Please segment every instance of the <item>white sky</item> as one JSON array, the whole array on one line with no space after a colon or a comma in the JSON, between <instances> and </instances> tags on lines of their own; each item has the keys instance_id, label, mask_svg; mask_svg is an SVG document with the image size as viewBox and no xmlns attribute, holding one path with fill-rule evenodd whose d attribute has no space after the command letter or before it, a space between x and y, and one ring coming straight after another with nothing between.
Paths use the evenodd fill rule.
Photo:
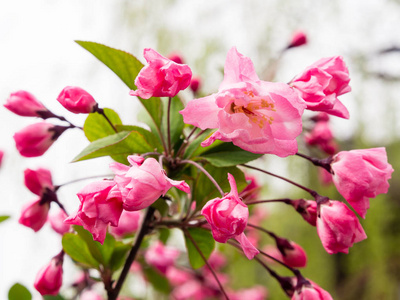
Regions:
<instances>
[{"instance_id":1,"label":"white sky","mask_svg":"<svg viewBox=\"0 0 400 300\"><path fill-rule=\"evenodd\" d=\"M221 80L219 70L223 65L226 53L230 47L236 46L240 52L252 58L259 73L265 63L265 57L283 47L293 31L301 28L308 34L310 42L306 47L292 50L282 61L278 79L286 82L305 67L321 57L343 55L348 62L356 53L368 54L397 42L399 45L400 6L393 1L374 0L334 1L284 1L280 0L218 1L157 1L85 0L52 1L48 0L16 0L0 2L0 103L4 103L10 93L22 89L30 91L55 113L64 114L63 110L55 99L62 88L68 85L80 86L90 92L102 106L116 109L126 123L133 123L138 105L118 78L72 41L77 39L95 41L132 52L142 59L141 55L143 47L153 47L166 54L178 49L185 57L195 72L201 72L204 77L206 90L212 92L216 90ZM34 293L33 282L38 269L60 250L59 236L52 233L48 225L36 234L17 223L21 206L35 198L23 185L23 170L27 168L48 167L53 171L55 185L78 177L107 173L108 159L103 159L75 164L67 164L87 143L78 130L67 132L59 140L44 156L37 158L22 158L17 154L12 136L14 132L33 122L33 119L18 117L0 107L0 148L6 152L0 174L0 186L2 193L0 204L0 214L11 214L12 219L0 225L0 299L6 299L8 289L16 281L23 283ZM352 79L353 93L342 98L354 119L367 119L366 125L369 139L380 141L390 137L393 131L385 132L381 129L388 125L383 107L388 104L393 105L393 118L399 120L398 113L397 88L379 84L373 80L363 85L363 77L357 73L357 66L349 62ZM60 190L60 200L66 202L71 211L76 210L78 203L75 193L86 183L82 183ZM337 133L345 137L354 127L354 122L337 120ZM79 124L83 124L84 116L70 116L71 120ZM162 30L169 39L160 42L158 30ZM212 53L207 64L201 63L201 58L208 53ZM361 99L366 105L359 109L355 102ZM391 61L384 67L396 71ZM66 277L71 278L73 272L67 267ZM374 60L371 67L379 67L380 61ZM391 128L400 129L398 121ZM129 19L121 18L128 13Z\"/></svg>"}]
</instances>

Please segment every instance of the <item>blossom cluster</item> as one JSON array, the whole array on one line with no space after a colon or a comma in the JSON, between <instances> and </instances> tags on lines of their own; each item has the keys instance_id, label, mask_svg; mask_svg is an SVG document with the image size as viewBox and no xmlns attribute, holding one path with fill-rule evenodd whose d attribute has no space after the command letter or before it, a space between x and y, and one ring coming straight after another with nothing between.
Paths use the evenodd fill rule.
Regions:
<instances>
[{"instance_id":1,"label":"blossom cluster","mask_svg":"<svg viewBox=\"0 0 400 300\"><path fill-rule=\"evenodd\" d=\"M119 240L135 232L135 242L116 285L110 276L115 270L103 258L99 260L101 267L94 265L100 273L110 299L115 299L129 270L145 236L162 228L180 228L184 234L191 261L190 247L194 247L208 268L197 272L190 272L178 267L179 251L164 245L161 241L152 242L144 251L144 266L153 267L160 276L167 278L174 287L172 294L173 299L204 299L223 296L232 299L264 299L268 293L261 287L240 291L223 291L224 276L213 271L220 268L216 252L204 254L196 241L193 228L210 233L216 242L229 244L236 248L250 260L254 259L264 265L282 264L294 273L293 277L282 277L268 267L267 271L278 280L286 294L293 299L332 299L329 294L315 283L303 277L297 269L305 267L308 259L302 246L261 227L265 214L249 207L258 203L283 202L292 206L311 226L315 226L323 247L329 254L348 253L351 246L367 237L356 214L366 217L370 199L387 192L393 168L388 162L385 147L378 148L340 151L329 125L330 116L349 119L349 112L338 97L351 91L349 72L341 56L320 59L295 76L289 83L264 81L258 77L251 59L240 53L234 46L228 52L224 69L224 78L216 93L189 101L173 118L184 118L178 140L171 140L170 114L167 118L166 136L161 129L142 132L155 137L150 152L130 150L126 162L112 162L109 166L113 174L112 178L92 182L77 193L80 204L76 212L69 216L56 194L60 187L53 184L50 171L43 168L25 171L25 186L39 198L23 207L19 222L35 231L40 230L48 220L55 231L62 235L74 234L78 229L69 225L81 226L92 234L93 240L105 245L89 247L109 247L105 241L109 233ZM282 158L295 155L305 158L320 168L355 212L342 201L331 199L296 183L314 199L296 199L260 200L260 187L253 178L239 189L238 184L242 172L237 166L248 167L293 183L289 180L245 163L264 154L275 155ZM179 56L167 58L149 48L143 51L147 63L136 76L134 83L137 89L129 93L147 103L156 102L158 97L168 97L168 115L171 103L180 91L190 87L195 97L199 94L200 81ZM20 116L58 119L69 124L65 126L55 125L44 121L29 126L13 135L20 155L31 157L43 155L66 129L82 128L51 112L29 92L19 91L10 95L4 107ZM71 113L101 114L115 131L115 138L126 131L143 136L134 126L115 126L91 95L81 88L67 86L56 99ZM34 286L43 295L57 295L62 285L62 264L65 253L72 256L63 242L64 249L39 271ZM253 156L245 162L235 158L225 165L232 167L240 173L230 173L218 165L224 174L220 176L206 168L208 163L213 164L206 152L223 145ZM298 138L303 133L306 146L315 147L328 156L321 159L299 153ZM299 31L285 50L306 44L306 36ZM276 244L261 248L259 235L262 231L274 239ZM314 126L306 133L304 127L305 111L318 113L309 119ZM197 148L190 152L190 138L197 129ZM127 143L106 154L112 156L124 153ZM106 148L124 140L112 140L108 145L104 139L96 150ZM51 202L61 207L56 215L48 216ZM212 188L202 193L206 188L202 176L212 183ZM87 296L91 293L91 285L85 280ZM167 206L167 213L158 207L159 202ZM144 275L145 267L136 265ZM137 140L126 138L133 145ZM192 133L187 134L186 128L191 128ZM222 189L222 181L229 183ZM151 126L161 126L161 121Z\"/></svg>"}]
</instances>

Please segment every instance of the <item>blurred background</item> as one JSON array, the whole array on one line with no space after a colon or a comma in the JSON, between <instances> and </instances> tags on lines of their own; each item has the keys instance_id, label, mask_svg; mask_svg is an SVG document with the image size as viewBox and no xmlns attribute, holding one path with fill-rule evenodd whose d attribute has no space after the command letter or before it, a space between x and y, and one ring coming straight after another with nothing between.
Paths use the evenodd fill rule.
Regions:
<instances>
[{"instance_id":1,"label":"blurred background","mask_svg":"<svg viewBox=\"0 0 400 300\"><path fill-rule=\"evenodd\" d=\"M272 66L277 66L274 81L288 82L306 67L321 57L342 55L350 71L352 92L340 97L350 112L350 120L332 118L333 130L342 150L386 146L390 162L395 170L400 169L400 142L400 50L400 0L345 1L275 0L222 1L148 0L129 1L119 0L56 1L44 0L16 0L0 2L0 103L4 104L10 93L21 89L30 91L54 113L65 114L56 99L60 91L67 85L80 86L93 95L101 107L111 107L119 113L124 123L133 124L139 107L138 101L128 95L129 90L114 74L78 45L73 40L94 41L130 52L143 61L143 48L151 47L166 56L175 53L180 54L196 75L202 78L202 93L207 94L216 92L223 76L222 70L227 51L235 45L241 53L251 58L260 77ZM350 255L329 255L323 250L314 227L309 226L288 207L268 206L269 213L264 225L278 234L294 240L305 249L309 257L309 263L303 274L330 292L335 299L400 299L400 193L398 172L394 171L389 193L372 200L367 218L361 221L369 238L350 249ZM0 298L6 300L8 289L17 281L25 285L40 299L33 287L33 282L38 269L60 251L61 239L47 225L37 233L17 223L22 205L35 198L23 185L23 169L45 167L52 171L54 184L58 184L86 176L108 174L108 158L71 164L70 160L88 144L81 132L70 130L59 139L43 157L25 159L17 153L12 136L15 132L32 123L32 119L19 117L0 107L1 132L0 147L5 153L0 172L0 215L11 215L10 219L0 224ZM316 170L297 156L288 160L266 158L269 170L281 174L287 174L294 180L315 188L322 194L341 200L334 188L321 186L318 182ZM266 272L238 259L228 267L235 288L248 287L255 283L267 286L271 299L282 299L284 295L274 280ZM286 184L269 178L262 178L263 192L266 198L303 197ZM80 183L61 188L59 198L72 211L77 210L78 200L75 195L87 182ZM309 39L307 45L289 50L277 61L280 51L288 44L293 32L303 30ZM65 282L72 282L76 272L67 265L65 271ZM67 115L75 124L83 124L85 116Z\"/></svg>"}]
</instances>

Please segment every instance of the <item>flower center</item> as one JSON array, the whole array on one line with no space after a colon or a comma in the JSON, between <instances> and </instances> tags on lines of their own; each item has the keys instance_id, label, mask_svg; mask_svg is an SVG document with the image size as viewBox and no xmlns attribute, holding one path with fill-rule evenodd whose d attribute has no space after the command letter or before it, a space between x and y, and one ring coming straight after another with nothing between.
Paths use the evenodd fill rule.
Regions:
<instances>
[{"instance_id":1,"label":"flower center","mask_svg":"<svg viewBox=\"0 0 400 300\"><path fill-rule=\"evenodd\" d=\"M274 119L273 117L268 115L268 111L276 111L275 106L273 102L261 97L255 96L252 91L244 91L244 94L252 99L245 105L236 105L235 102L232 102L230 108L231 113L244 113L250 120L252 122L256 124L261 128L265 126L267 121L270 125L273 123Z\"/></svg>"}]
</instances>

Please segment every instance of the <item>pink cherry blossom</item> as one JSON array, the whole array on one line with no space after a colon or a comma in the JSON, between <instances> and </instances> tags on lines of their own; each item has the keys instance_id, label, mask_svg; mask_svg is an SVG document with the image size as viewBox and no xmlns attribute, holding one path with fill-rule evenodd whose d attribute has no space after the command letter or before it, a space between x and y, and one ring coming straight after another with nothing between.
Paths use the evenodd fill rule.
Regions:
<instances>
[{"instance_id":1,"label":"pink cherry blossom","mask_svg":"<svg viewBox=\"0 0 400 300\"><path fill-rule=\"evenodd\" d=\"M349 249L353 244L361 241L367 238L367 237L357 217L344 203L337 201L329 201L320 205L320 215L317 219L317 231L323 246L328 253L332 254L340 252L344 253L348 253Z\"/></svg>"},{"instance_id":2,"label":"pink cherry blossom","mask_svg":"<svg viewBox=\"0 0 400 300\"><path fill-rule=\"evenodd\" d=\"M248 240L244 233L244 230L247 224L249 212L247 207L239 198L234 177L230 174L228 174L228 178L231 188L231 192L227 194L222 198L216 198L207 202L206 205L202 208L201 213L204 216L211 227L213 237L217 242L226 243L228 239L234 238L240 243L245 254L248 259L251 259L260 252L248 241Z\"/></svg>"},{"instance_id":3,"label":"pink cherry blossom","mask_svg":"<svg viewBox=\"0 0 400 300\"><path fill-rule=\"evenodd\" d=\"M26 91L21 90L11 94L7 100L6 104L4 104L4 107L16 114L21 116L25 116L30 117L28 116L40 117L40 112L48 112L47 108L30 93Z\"/></svg>"},{"instance_id":4,"label":"pink cherry blossom","mask_svg":"<svg viewBox=\"0 0 400 300\"><path fill-rule=\"evenodd\" d=\"M162 274L166 274L167 268L174 265L175 261L180 255L180 251L175 248L163 245L162 241L158 241L150 246L145 253L145 259L148 264L154 267L159 270Z\"/></svg>"},{"instance_id":5,"label":"pink cherry blossom","mask_svg":"<svg viewBox=\"0 0 400 300\"><path fill-rule=\"evenodd\" d=\"M206 97L190 101L184 110L180 112L183 116L184 122L205 129L218 129L208 139L203 142L201 146L208 146L218 139L227 142L231 142L245 150L255 153L271 153L283 157L295 154L297 150L296 137L302 132L302 125L301 116L306 105L288 85L281 83L261 82L255 72L254 66L250 59L237 52L236 48L232 48L228 53L225 65L225 75L217 93Z\"/></svg>"},{"instance_id":6,"label":"pink cherry blossom","mask_svg":"<svg viewBox=\"0 0 400 300\"><path fill-rule=\"evenodd\" d=\"M137 230L139 226L139 222L142 214L138 211L129 211L123 210L119 220L118 227L110 226L109 230L112 235L119 237L123 237L124 235L133 233Z\"/></svg>"},{"instance_id":7,"label":"pink cherry blossom","mask_svg":"<svg viewBox=\"0 0 400 300\"><path fill-rule=\"evenodd\" d=\"M111 163L110 167L116 175L114 179L120 189L123 199L123 207L125 210L132 211L140 210L149 206L155 202L158 198L166 194L169 189L173 186L187 193L190 193L190 187L183 181L176 181L168 178L158 162L153 158L149 158L145 160L141 157L136 155L128 156L129 163L131 163L131 167L118 163Z\"/></svg>"},{"instance_id":8,"label":"pink cherry blossom","mask_svg":"<svg viewBox=\"0 0 400 300\"><path fill-rule=\"evenodd\" d=\"M24 172L24 178L25 186L33 193L41 197L45 193L46 189L54 189L54 185L53 187L51 172L47 169L41 168L39 168L35 170L30 169L26 169Z\"/></svg>"},{"instance_id":9,"label":"pink cherry blossom","mask_svg":"<svg viewBox=\"0 0 400 300\"><path fill-rule=\"evenodd\" d=\"M338 147L335 141L328 121L317 121L313 128L309 133L305 134L305 140L308 145L312 146L316 146L326 153L332 155L336 153Z\"/></svg>"},{"instance_id":10,"label":"pink cherry blossom","mask_svg":"<svg viewBox=\"0 0 400 300\"><path fill-rule=\"evenodd\" d=\"M41 229L47 220L48 213L50 208L50 202L41 203L41 198L32 202L25 204L22 208L21 215L19 219L19 223L27 227L31 228L36 232Z\"/></svg>"},{"instance_id":11,"label":"pink cherry blossom","mask_svg":"<svg viewBox=\"0 0 400 300\"><path fill-rule=\"evenodd\" d=\"M307 256L305 252L302 248L302 247L292 241L290 241L290 245L291 245L293 249L289 249L288 247L284 248L282 248L283 253L282 254L282 261L286 264L294 268L302 268L306 266L307 264Z\"/></svg>"},{"instance_id":12,"label":"pink cherry blossom","mask_svg":"<svg viewBox=\"0 0 400 300\"><path fill-rule=\"evenodd\" d=\"M179 286L190 280L194 279L193 275L187 271L183 270L184 269L179 269L173 266L169 266L166 271L165 275L166 277L173 286Z\"/></svg>"},{"instance_id":13,"label":"pink cherry blossom","mask_svg":"<svg viewBox=\"0 0 400 300\"><path fill-rule=\"evenodd\" d=\"M266 288L262 286L253 286L255 287L244 289L229 293L229 296L231 300L263 300L267 299L267 297L268 293Z\"/></svg>"},{"instance_id":14,"label":"pink cherry blossom","mask_svg":"<svg viewBox=\"0 0 400 300\"><path fill-rule=\"evenodd\" d=\"M16 145L17 149L22 156L27 157L35 157L43 155L57 139L68 127L61 126L57 126L49 123L44 122L40 122L28 126L24 128L18 132L14 134L14 138Z\"/></svg>"},{"instance_id":15,"label":"pink cherry blossom","mask_svg":"<svg viewBox=\"0 0 400 300\"><path fill-rule=\"evenodd\" d=\"M95 182L90 184L84 188L77 194L81 203L77 212L73 215L67 218L64 222L67 224L76 225L80 225L92 233L93 239L102 243L103 243L106 236L108 225L117 226L122 210L122 201L121 194L116 185L115 182L105 180L103 181Z\"/></svg>"},{"instance_id":16,"label":"pink cherry blossom","mask_svg":"<svg viewBox=\"0 0 400 300\"><path fill-rule=\"evenodd\" d=\"M135 91L131 91L129 95L138 96L144 99L148 99L151 97L173 97L178 94L178 92L187 88L191 82L192 72L188 65L179 64L161 55L154 50L147 47L144 51L144 56L148 64L139 73L135 81L135 85L139 88Z\"/></svg>"},{"instance_id":17,"label":"pink cherry blossom","mask_svg":"<svg viewBox=\"0 0 400 300\"><path fill-rule=\"evenodd\" d=\"M57 101L65 108L71 112L77 114L81 113L86 114L90 113L94 111L97 105L97 103L93 97L86 91L79 87L67 86L61 92L57 98Z\"/></svg>"},{"instance_id":18,"label":"pink cherry blossom","mask_svg":"<svg viewBox=\"0 0 400 300\"><path fill-rule=\"evenodd\" d=\"M81 300L103 300L104 298L99 294L93 290L84 290L81 294L79 298Z\"/></svg>"},{"instance_id":19,"label":"pink cherry blossom","mask_svg":"<svg viewBox=\"0 0 400 300\"><path fill-rule=\"evenodd\" d=\"M389 186L388 181L391 177L393 170L392 166L388 163L385 147L380 148L364 149L359 150L343 151L334 156L331 165L333 181L340 194L344 197L360 216L364 218L369 207L369 198L375 198L378 194L387 193Z\"/></svg>"},{"instance_id":20,"label":"pink cherry blossom","mask_svg":"<svg viewBox=\"0 0 400 300\"><path fill-rule=\"evenodd\" d=\"M61 254L60 257L56 256L50 262L50 263L41 268L37 274L34 284L35 289L38 290L41 295L57 295L62 285L62 281L63 271L62 267L63 261Z\"/></svg>"},{"instance_id":21,"label":"pink cherry blossom","mask_svg":"<svg viewBox=\"0 0 400 300\"><path fill-rule=\"evenodd\" d=\"M308 279L308 283L303 284L300 289L296 289L295 292L292 297L291 300L333 300L333 299L330 294L315 283L309 280Z\"/></svg>"},{"instance_id":22,"label":"pink cherry blossom","mask_svg":"<svg viewBox=\"0 0 400 300\"><path fill-rule=\"evenodd\" d=\"M287 48L289 48L298 47L306 44L307 42L307 38L306 34L302 31L299 30L299 31L294 32L292 36L291 40Z\"/></svg>"},{"instance_id":23,"label":"pink cherry blossom","mask_svg":"<svg viewBox=\"0 0 400 300\"><path fill-rule=\"evenodd\" d=\"M315 201L309 200L300 199L292 201L293 206L310 225L315 226L316 226L317 216L317 205Z\"/></svg>"},{"instance_id":24,"label":"pink cherry blossom","mask_svg":"<svg viewBox=\"0 0 400 300\"><path fill-rule=\"evenodd\" d=\"M49 215L48 220L53 230L61 235L62 235L70 231L70 225L64 223L64 220L67 219L68 215L62 210L61 209L55 214Z\"/></svg>"},{"instance_id":25,"label":"pink cherry blossom","mask_svg":"<svg viewBox=\"0 0 400 300\"><path fill-rule=\"evenodd\" d=\"M315 111L321 111L329 114L348 119L349 115L348 111L344 105L339 101L337 97L351 91L351 87L348 85L350 80L348 70L341 56L334 56L336 57L322 58L308 67L300 74L293 79L290 84L299 95L307 104L307 109Z\"/></svg>"}]
</instances>

